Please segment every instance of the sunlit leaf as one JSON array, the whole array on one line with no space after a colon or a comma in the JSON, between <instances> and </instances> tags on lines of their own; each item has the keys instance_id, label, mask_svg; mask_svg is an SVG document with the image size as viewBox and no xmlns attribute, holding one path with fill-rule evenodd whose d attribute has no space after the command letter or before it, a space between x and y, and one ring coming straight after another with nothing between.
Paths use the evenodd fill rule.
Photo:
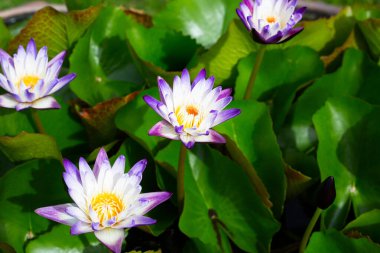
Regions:
<instances>
[{"instance_id":1,"label":"sunlit leaf","mask_svg":"<svg viewBox=\"0 0 380 253\"><path fill-rule=\"evenodd\" d=\"M61 154L55 141L52 137L47 135L30 133L23 132L15 137L8 137L4 136L0 137L0 149L11 161L16 162L34 159L37 158L45 158L61 160Z\"/></svg>"}]
</instances>

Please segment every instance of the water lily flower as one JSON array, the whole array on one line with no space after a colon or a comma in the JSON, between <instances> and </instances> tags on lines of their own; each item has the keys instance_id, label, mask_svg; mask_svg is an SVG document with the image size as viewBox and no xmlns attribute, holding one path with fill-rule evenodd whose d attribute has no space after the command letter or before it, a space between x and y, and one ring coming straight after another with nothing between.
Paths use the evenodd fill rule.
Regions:
<instances>
[{"instance_id":1,"label":"water lily flower","mask_svg":"<svg viewBox=\"0 0 380 253\"><path fill-rule=\"evenodd\" d=\"M238 15L248 30L252 32L253 39L258 43L267 44L282 43L291 38L303 30L303 27L294 27L301 19L306 9L305 7L295 10L297 4L297 0L244 0L236 11Z\"/></svg>"},{"instance_id":2,"label":"water lily flower","mask_svg":"<svg viewBox=\"0 0 380 253\"><path fill-rule=\"evenodd\" d=\"M145 102L157 112L163 119L150 129L149 135L159 136L175 140L181 140L187 148L192 148L195 142L225 143L224 137L211 128L241 113L239 109L233 109L223 110L232 100L231 93L232 89L224 89L220 86L213 89L214 81L214 76L206 79L206 70L201 70L195 79L191 84L188 70L184 68L181 77L175 76L172 90L165 80L158 76L158 84L161 102L150 96L144 96Z\"/></svg>"},{"instance_id":3,"label":"water lily flower","mask_svg":"<svg viewBox=\"0 0 380 253\"><path fill-rule=\"evenodd\" d=\"M71 226L71 234L76 235L90 232L94 232L95 236L113 252L120 252L124 236L124 229L138 226L155 224L155 220L144 215L156 206L169 198L172 193L164 192L160 192L140 193L141 189L140 182L142 178L142 174L147 164L147 160L142 160L138 162L132 167L128 173L124 173L125 165L125 156L119 156L111 168L111 166L105 150L101 149L98 154L93 171L82 157L79 161L79 169L72 163L68 160L64 159L63 163L65 168L63 175L69 194L75 203L71 203L45 207L34 210L37 214L57 222Z\"/></svg>"},{"instance_id":4,"label":"water lily flower","mask_svg":"<svg viewBox=\"0 0 380 253\"><path fill-rule=\"evenodd\" d=\"M47 49L46 45L37 52L35 41L32 38L27 45L26 50L20 45L17 52L13 58L0 48L0 63L4 74L0 74L0 86L9 93L0 96L0 107L13 108L19 111L30 107L38 109L60 108L60 106L54 98L49 96L63 87L76 77L74 73L58 78L58 75L64 60L65 55L64 51L60 53L50 61L48 61Z\"/></svg>"}]
</instances>

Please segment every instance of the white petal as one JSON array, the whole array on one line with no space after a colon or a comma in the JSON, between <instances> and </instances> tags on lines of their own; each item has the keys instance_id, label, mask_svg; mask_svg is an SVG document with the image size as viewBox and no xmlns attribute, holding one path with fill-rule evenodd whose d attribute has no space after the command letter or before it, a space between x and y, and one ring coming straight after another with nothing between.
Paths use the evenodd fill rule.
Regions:
<instances>
[{"instance_id":1,"label":"white petal","mask_svg":"<svg viewBox=\"0 0 380 253\"><path fill-rule=\"evenodd\" d=\"M48 97L44 97L39 99L32 102L32 106L31 107L38 109L50 109L48 108L55 109L59 109L60 107L60 106L56 100L53 97L49 96Z\"/></svg>"},{"instance_id":2,"label":"white petal","mask_svg":"<svg viewBox=\"0 0 380 253\"><path fill-rule=\"evenodd\" d=\"M104 229L99 231L95 231L94 233L97 238L111 250L115 253L120 253L123 240L124 240L124 229L118 229L106 228Z\"/></svg>"},{"instance_id":3,"label":"white petal","mask_svg":"<svg viewBox=\"0 0 380 253\"><path fill-rule=\"evenodd\" d=\"M5 95L0 95L0 107L11 108L15 108L16 106L19 102L14 99L10 94L3 94Z\"/></svg>"}]
</instances>

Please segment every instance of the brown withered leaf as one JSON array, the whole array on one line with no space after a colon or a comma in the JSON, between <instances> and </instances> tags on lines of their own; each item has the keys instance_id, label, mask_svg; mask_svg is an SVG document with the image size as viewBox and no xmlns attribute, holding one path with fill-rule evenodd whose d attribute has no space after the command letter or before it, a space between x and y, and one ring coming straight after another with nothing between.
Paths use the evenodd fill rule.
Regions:
<instances>
[{"instance_id":1,"label":"brown withered leaf","mask_svg":"<svg viewBox=\"0 0 380 253\"><path fill-rule=\"evenodd\" d=\"M78 110L78 113L87 129L88 134L90 138L90 145L95 147L109 143L114 140L118 136L118 131L115 125L114 120L116 112L123 106L133 100L137 95L140 91L136 91L124 97L112 99L98 104L91 108L83 108Z\"/></svg>"},{"instance_id":2,"label":"brown withered leaf","mask_svg":"<svg viewBox=\"0 0 380 253\"><path fill-rule=\"evenodd\" d=\"M127 15L131 16L134 20L143 25L147 28L149 28L153 26L152 17L144 12L144 11L132 8L128 8L130 9L125 9L124 12Z\"/></svg>"},{"instance_id":3,"label":"brown withered leaf","mask_svg":"<svg viewBox=\"0 0 380 253\"><path fill-rule=\"evenodd\" d=\"M287 199L292 198L303 192L305 189L311 185L311 178L294 169L289 165L286 165L285 169L285 173L287 181Z\"/></svg>"}]
</instances>

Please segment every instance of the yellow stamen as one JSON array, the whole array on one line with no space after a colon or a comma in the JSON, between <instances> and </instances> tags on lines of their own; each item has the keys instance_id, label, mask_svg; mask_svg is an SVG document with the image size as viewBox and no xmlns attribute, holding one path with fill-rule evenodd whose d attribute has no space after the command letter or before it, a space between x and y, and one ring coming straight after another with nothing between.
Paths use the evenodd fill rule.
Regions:
<instances>
[{"instance_id":1,"label":"yellow stamen","mask_svg":"<svg viewBox=\"0 0 380 253\"><path fill-rule=\"evenodd\" d=\"M189 104L191 105L186 105L180 106L176 108L175 113L177 120L179 124L184 126L184 128L188 128L199 127L203 119L203 118L197 106L193 105Z\"/></svg>"},{"instance_id":2,"label":"yellow stamen","mask_svg":"<svg viewBox=\"0 0 380 253\"><path fill-rule=\"evenodd\" d=\"M40 80L39 77L35 76L27 75L29 76L25 76L21 79L20 84L22 80L23 82L27 88L28 87L34 88L34 87L38 82Z\"/></svg>"},{"instance_id":3,"label":"yellow stamen","mask_svg":"<svg viewBox=\"0 0 380 253\"><path fill-rule=\"evenodd\" d=\"M276 18L273 16L268 16L266 20L267 20L268 23L272 23L276 22Z\"/></svg>"},{"instance_id":4,"label":"yellow stamen","mask_svg":"<svg viewBox=\"0 0 380 253\"><path fill-rule=\"evenodd\" d=\"M104 221L106 221L119 214L124 208L122 201L122 200L113 193L109 193L105 192L106 193L101 193L92 198L91 202L91 206L93 210L97 213L100 223Z\"/></svg>"}]
</instances>

